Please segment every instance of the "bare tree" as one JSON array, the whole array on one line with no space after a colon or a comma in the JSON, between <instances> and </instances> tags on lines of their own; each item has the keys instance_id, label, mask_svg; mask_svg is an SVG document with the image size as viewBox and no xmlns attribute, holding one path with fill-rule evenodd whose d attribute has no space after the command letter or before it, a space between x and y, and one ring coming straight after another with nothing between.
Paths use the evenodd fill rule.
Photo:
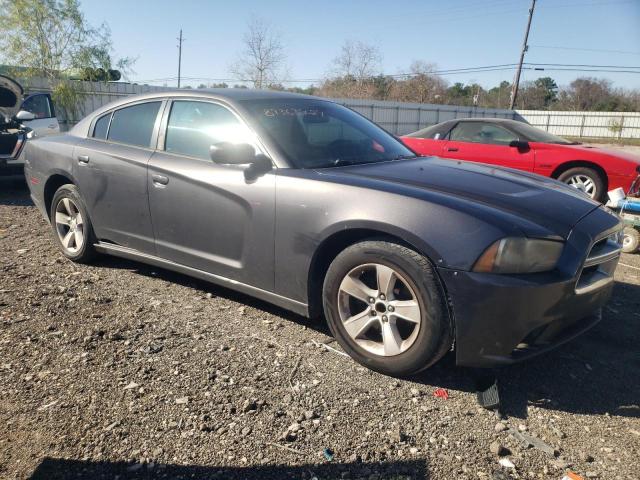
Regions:
<instances>
[{"instance_id":1,"label":"bare tree","mask_svg":"<svg viewBox=\"0 0 640 480\"><path fill-rule=\"evenodd\" d=\"M381 55L377 47L359 41L347 40L342 46L339 55L333 60L326 78L318 91L319 95L353 98L372 98L380 89L375 79L383 76L375 77L380 68Z\"/></svg>"},{"instance_id":2,"label":"bare tree","mask_svg":"<svg viewBox=\"0 0 640 480\"><path fill-rule=\"evenodd\" d=\"M435 70L435 65L422 61L414 61L410 67L410 74L406 80L395 83L390 96L395 100L422 103L434 103L446 96L447 84L445 80L433 73Z\"/></svg>"},{"instance_id":3,"label":"bare tree","mask_svg":"<svg viewBox=\"0 0 640 480\"><path fill-rule=\"evenodd\" d=\"M348 40L342 45L340 54L333 60L333 74L338 77L351 77L359 81L371 78L376 74L380 67L382 57L378 48L372 45L359 41Z\"/></svg>"},{"instance_id":4,"label":"bare tree","mask_svg":"<svg viewBox=\"0 0 640 480\"><path fill-rule=\"evenodd\" d=\"M232 74L244 81L251 81L255 88L261 89L272 85L281 83L286 75L285 55L280 36L269 23L257 17L253 17L248 24L248 29L243 38L244 48L239 58L230 68Z\"/></svg>"}]
</instances>

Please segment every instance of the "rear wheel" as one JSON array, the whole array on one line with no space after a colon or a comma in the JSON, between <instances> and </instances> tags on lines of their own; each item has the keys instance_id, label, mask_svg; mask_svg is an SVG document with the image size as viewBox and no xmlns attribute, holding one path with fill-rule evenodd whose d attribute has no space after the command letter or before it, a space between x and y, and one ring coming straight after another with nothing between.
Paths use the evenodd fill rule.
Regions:
<instances>
[{"instance_id":1,"label":"rear wheel","mask_svg":"<svg viewBox=\"0 0 640 480\"><path fill-rule=\"evenodd\" d=\"M625 227L624 232L622 251L625 253L634 253L639 249L640 245L640 232L634 228L630 227Z\"/></svg>"},{"instance_id":2,"label":"rear wheel","mask_svg":"<svg viewBox=\"0 0 640 480\"><path fill-rule=\"evenodd\" d=\"M450 345L451 333L448 314L441 287L432 266L425 257L406 247L385 241L365 241L347 248L336 257L330 266L324 281L323 296L324 309L330 329L344 350L358 362L376 371L395 376L406 376L417 372L433 364L444 355Z\"/></svg>"},{"instance_id":3,"label":"rear wheel","mask_svg":"<svg viewBox=\"0 0 640 480\"><path fill-rule=\"evenodd\" d=\"M93 259L96 253L94 248L95 238L91 222L83 202L75 185L68 184L60 187L54 195L51 205L50 219L53 230L56 238L65 256L75 262L82 263L88 263Z\"/></svg>"},{"instance_id":4,"label":"rear wheel","mask_svg":"<svg viewBox=\"0 0 640 480\"><path fill-rule=\"evenodd\" d=\"M563 172L557 179L577 189L581 190L595 200L602 201L604 197L604 181L599 173L594 169L586 167L576 167Z\"/></svg>"}]
</instances>

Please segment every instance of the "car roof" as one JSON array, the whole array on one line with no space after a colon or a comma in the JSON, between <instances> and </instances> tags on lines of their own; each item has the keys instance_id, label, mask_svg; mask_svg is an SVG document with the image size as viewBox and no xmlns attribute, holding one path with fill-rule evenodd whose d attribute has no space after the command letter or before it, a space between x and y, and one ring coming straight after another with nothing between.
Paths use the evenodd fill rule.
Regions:
<instances>
[{"instance_id":1,"label":"car roof","mask_svg":"<svg viewBox=\"0 0 640 480\"><path fill-rule=\"evenodd\" d=\"M220 99L226 99L231 101L273 99L280 99L284 98L295 99L318 99L318 97L282 91L242 88L211 88L209 89L169 89L128 96L121 98L122 103L169 96L181 96L198 97ZM114 105L118 103L117 100Z\"/></svg>"},{"instance_id":2,"label":"car roof","mask_svg":"<svg viewBox=\"0 0 640 480\"><path fill-rule=\"evenodd\" d=\"M86 137L88 133L88 129L93 119L111 110L133 103L170 97L198 98L217 100L236 105L240 102L246 100L260 100L283 99L297 100L304 99L330 102L331 100L308 95L280 91L242 88L212 88L210 89L169 89L125 96L102 106L91 113L78 122L68 133L72 135Z\"/></svg>"},{"instance_id":3,"label":"car roof","mask_svg":"<svg viewBox=\"0 0 640 480\"><path fill-rule=\"evenodd\" d=\"M516 122L516 120L503 118L485 117L478 117L474 118L463 118L447 121L450 122L456 121L457 122L463 121L468 122L476 122L495 123L512 124Z\"/></svg>"}]
</instances>

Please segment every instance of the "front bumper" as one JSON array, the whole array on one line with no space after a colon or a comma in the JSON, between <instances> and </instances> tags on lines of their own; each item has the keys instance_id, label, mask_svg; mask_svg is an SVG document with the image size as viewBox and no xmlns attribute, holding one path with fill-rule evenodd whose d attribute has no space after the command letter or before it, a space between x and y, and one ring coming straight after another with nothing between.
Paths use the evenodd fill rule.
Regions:
<instances>
[{"instance_id":1,"label":"front bumper","mask_svg":"<svg viewBox=\"0 0 640 480\"><path fill-rule=\"evenodd\" d=\"M556 270L552 272L526 275L500 275L458 271L440 268L439 272L449 295L455 324L456 360L459 365L474 367L489 367L513 363L548 351L586 331L600 320L602 308L609 299L613 286L613 275L619 259L619 250L607 240L608 236L621 228L619 217L599 207L580 221L572 230Z\"/></svg>"}]
</instances>

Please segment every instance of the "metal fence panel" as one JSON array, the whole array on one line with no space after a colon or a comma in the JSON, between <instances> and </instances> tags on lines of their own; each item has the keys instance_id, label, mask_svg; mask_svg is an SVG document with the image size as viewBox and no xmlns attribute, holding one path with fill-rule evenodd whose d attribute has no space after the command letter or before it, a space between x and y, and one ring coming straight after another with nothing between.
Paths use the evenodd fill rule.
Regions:
<instances>
[{"instance_id":1,"label":"metal fence panel","mask_svg":"<svg viewBox=\"0 0 640 480\"><path fill-rule=\"evenodd\" d=\"M521 119L532 125L557 135L590 138L600 137L605 138L640 138L640 112L590 112L568 111L551 111L517 110L517 116Z\"/></svg>"}]
</instances>

